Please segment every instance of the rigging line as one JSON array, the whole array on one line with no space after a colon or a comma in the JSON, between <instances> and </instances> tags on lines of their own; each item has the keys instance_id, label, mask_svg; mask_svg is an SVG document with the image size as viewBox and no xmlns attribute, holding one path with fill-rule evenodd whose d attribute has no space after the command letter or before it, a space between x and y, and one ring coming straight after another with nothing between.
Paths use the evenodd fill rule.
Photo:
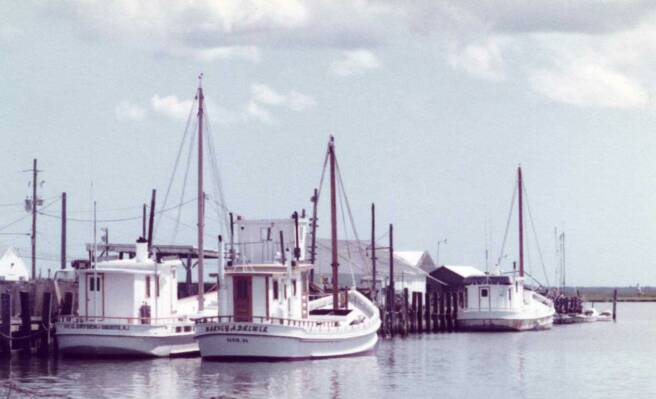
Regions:
<instances>
[{"instance_id":1,"label":"rigging line","mask_svg":"<svg viewBox=\"0 0 656 399\"><path fill-rule=\"evenodd\" d=\"M0 204L0 207L4 207L17 206L21 206L24 204L21 202L17 202L19 203L12 203Z\"/></svg>"},{"instance_id":2,"label":"rigging line","mask_svg":"<svg viewBox=\"0 0 656 399\"><path fill-rule=\"evenodd\" d=\"M341 188L341 192L344 198L350 221L352 230L356 240L360 243L359 235L358 235L350 204L348 197L345 190L343 180L337 159L335 159L337 173L339 185ZM364 259L366 257L361 246L358 246L361 255Z\"/></svg>"},{"instance_id":3,"label":"rigging line","mask_svg":"<svg viewBox=\"0 0 656 399\"><path fill-rule=\"evenodd\" d=\"M316 202L318 202L321 193L326 171L329 158L330 150L328 149L327 148L325 156L321 175L318 188L317 191L317 195L315 199Z\"/></svg>"},{"instance_id":4,"label":"rigging line","mask_svg":"<svg viewBox=\"0 0 656 399\"><path fill-rule=\"evenodd\" d=\"M97 213L111 212L122 211L131 210L142 209L142 207L140 206L128 206L130 207L125 206L127 207L121 207L98 210L97 209ZM67 210L67 213L75 213L79 214L84 213L91 213L94 211L92 210Z\"/></svg>"},{"instance_id":5,"label":"rigging line","mask_svg":"<svg viewBox=\"0 0 656 399\"><path fill-rule=\"evenodd\" d=\"M525 271L525 274L530 277L533 281L537 283L539 287L545 287L539 280L532 275ZM548 287L548 282L547 285Z\"/></svg>"},{"instance_id":6,"label":"rigging line","mask_svg":"<svg viewBox=\"0 0 656 399\"><path fill-rule=\"evenodd\" d=\"M542 252L540 247L536 230L534 221L533 219L529 201L527 192L525 188L525 184L524 183L523 191L526 198L526 202L532 229L538 251L539 257L541 262L544 275L547 285L549 285L549 279L546 271L546 267L543 258Z\"/></svg>"},{"instance_id":7,"label":"rigging line","mask_svg":"<svg viewBox=\"0 0 656 399\"><path fill-rule=\"evenodd\" d=\"M506 224L502 245L497 262L497 266L499 267L501 263L503 256L504 256L505 246L509 230L512 216L512 212L514 208L514 204L517 192L516 186L513 190L513 196L512 194L511 204Z\"/></svg>"},{"instance_id":8,"label":"rigging line","mask_svg":"<svg viewBox=\"0 0 656 399\"><path fill-rule=\"evenodd\" d=\"M134 220L138 220L142 219L142 216L138 216L134 217L130 217L111 219L97 219L96 222L99 223L107 223L129 221ZM186 205L192 202L196 201L196 197L185 202L172 207L155 212L155 214L161 215L166 212L173 210ZM93 222L93 219L69 218L67 216L67 221L78 222ZM36 211L41 215L53 218L61 219L61 216L47 213L40 211Z\"/></svg>"},{"instance_id":9,"label":"rigging line","mask_svg":"<svg viewBox=\"0 0 656 399\"><path fill-rule=\"evenodd\" d=\"M210 156L212 171L214 179L214 189L217 191L214 193L218 196L219 200L222 205L224 210L222 216L219 209L217 209L217 216L222 217L224 225L223 224L224 231L229 231L229 217L227 211L228 207L225 198L220 171L217 160L217 153L215 148L213 135L210 124L210 120L207 112L203 115L205 116L208 134L207 135L208 145L210 152Z\"/></svg>"},{"instance_id":10,"label":"rigging line","mask_svg":"<svg viewBox=\"0 0 656 399\"><path fill-rule=\"evenodd\" d=\"M344 235L346 240L346 244L347 254L349 258L352 258L351 251L351 247L348 236L348 232L345 214L344 198L343 187L341 190L339 184L336 191L338 191L339 203L341 213ZM352 265L348 263L353 285L355 288L356 284L355 275ZM361 246L359 242L357 242L357 247Z\"/></svg>"},{"instance_id":11,"label":"rigging line","mask_svg":"<svg viewBox=\"0 0 656 399\"><path fill-rule=\"evenodd\" d=\"M194 124L194 128L191 135L189 149L187 156L187 161L184 175L183 180L183 184L180 196L180 203L183 202L186 189L191 162L193 155L193 151L196 137L195 126ZM180 223L182 208L178 208L176 222L173 229L171 241L174 243L177 236L178 230Z\"/></svg>"},{"instance_id":12,"label":"rigging line","mask_svg":"<svg viewBox=\"0 0 656 399\"><path fill-rule=\"evenodd\" d=\"M183 150L185 141L187 137L190 123L197 100L194 96L186 123L184 132L178 151L171 176L170 177L166 192L164 198L163 207L166 207L171 188L173 184L175 177L181 154ZM155 228L155 236L158 230L159 224L159 220L157 220Z\"/></svg>"}]
</instances>

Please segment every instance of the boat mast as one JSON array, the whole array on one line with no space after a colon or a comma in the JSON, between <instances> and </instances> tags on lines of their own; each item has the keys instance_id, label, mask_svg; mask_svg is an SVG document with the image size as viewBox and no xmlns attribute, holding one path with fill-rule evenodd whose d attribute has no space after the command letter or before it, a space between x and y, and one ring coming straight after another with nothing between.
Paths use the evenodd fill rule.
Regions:
<instances>
[{"instance_id":1,"label":"boat mast","mask_svg":"<svg viewBox=\"0 0 656 399\"><path fill-rule=\"evenodd\" d=\"M523 211L522 190L523 192L522 183L522 175L521 166L518 166L517 170L518 176L517 185L518 183L518 202L519 236L519 260L520 266L519 273L519 277L522 278L524 277L524 260L523 253L524 255L523 240Z\"/></svg>"},{"instance_id":2,"label":"boat mast","mask_svg":"<svg viewBox=\"0 0 656 399\"><path fill-rule=\"evenodd\" d=\"M199 77L199 83L197 95L198 103L198 226L198 263L197 267L198 279L198 310L201 311L204 309L204 287L203 278L204 256L204 244L203 240L204 230L204 201L203 178L203 113L204 97L202 87L202 73Z\"/></svg>"},{"instance_id":3,"label":"boat mast","mask_svg":"<svg viewBox=\"0 0 656 399\"><path fill-rule=\"evenodd\" d=\"M338 259L337 226L336 195L335 157L334 146L334 139L331 135L328 147L330 162L330 168L331 208L331 226L332 266L333 310L336 311L339 307L339 301L338 294L339 290L338 273Z\"/></svg>"}]
</instances>

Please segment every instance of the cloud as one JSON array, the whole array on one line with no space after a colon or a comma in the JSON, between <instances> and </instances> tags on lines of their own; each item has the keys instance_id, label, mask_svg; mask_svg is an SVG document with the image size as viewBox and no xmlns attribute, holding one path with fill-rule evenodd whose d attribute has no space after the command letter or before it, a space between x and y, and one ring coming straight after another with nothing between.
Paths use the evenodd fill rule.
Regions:
<instances>
[{"instance_id":1,"label":"cloud","mask_svg":"<svg viewBox=\"0 0 656 399\"><path fill-rule=\"evenodd\" d=\"M278 92L265 84L257 83L251 85L251 99L246 108L248 114L263 123L272 124L274 121L270 108L272 107L283 108L296 112L301 112L307 110L316 106L316 101L310 96L291 89L287 94Z\"/></svg>"},{"instance_id":2,"label":"cloud","mask_svg":"<svg viewBox=\"0 0 656 399\"><path fill-rule=\"evenodd\" d=\"M649 93L645 90L641 84L622 74L601 65L589 64L576 64L553 70L539 70L533 71L530 77L530 82L535 90L546 97L559 102L586 107L590 106L620 108L643 108L648 106L650 101Z\"/></svg>"},{"instance_id":3,"label":"cloud","mask_svg":"<svg viewBox=\"0 0 656 399\"><path fill-rule=\"evenodd\" d=\"M472 75L482 78L495 81L503 79L505 74L505 62L502 55L501 42L492 38L482 43L476 43L468 44L461 48L455 45L451 48L448 56L449 64L456 69L462 69Z\"/></svg>"},{"instance_id":4,"label":"cloud","mask_svg":"<svg viewBox=\"0 0 656 399\"><path fill-rule=\"evenodd\" d=\"M362 49L355 50L343 51L341 59L334 62L331 69L333 73L339 76L349 76L359 74L369 70L381 68L381 64L375 54L368 50Z\"/></svg>"},{"instance_id":5,"label":"cloud","mask_svg":"<svg viewBox=\"0 0 656 399\"><path fill-rule=\"evenodd\" d=\"M273 119L270 112L262 107L255 101L251 100L248 104L246 108L246 112L251 116L263 123L268 124L273 124Z\"/></svg>"},{"instance_id":6,"label":"cloud","mask_svg":"<svg viewBox=\"0 0 656 399\"><path fill-rule=\"evenodd\" d=\"M222 47L198 48L183 47L175 48L170 48L165 51L169 55L179 57L188 57L200 62L210 63L219 60L225 60L236 59L253 62L260 62L260 50L255 46L224 46Z\"/></svg>"},{"instance_id":7,"label":"cloud","mask_svg":"<svg viewBox=\"0 0 656 399\"><path fill-rule=\"evenodd\" d=\"M174 95L162 97L156 94L151 99L151 108L158 113L173 119L185 120L189 116L193 102L192 100L180 100Z\"/></svg>"},{"instance_id":8,"label":"cloud","mask_svg":"<svg viewBox=\"0 0 656 399\"><path fill-rule=\"evenodd\" d=\"M132 103L128 101L121 101L115 108L115 114L116 118L120 121L141 121L145 119L146 115L145 109L138 105Z\"/></svg>"}]
</instances>

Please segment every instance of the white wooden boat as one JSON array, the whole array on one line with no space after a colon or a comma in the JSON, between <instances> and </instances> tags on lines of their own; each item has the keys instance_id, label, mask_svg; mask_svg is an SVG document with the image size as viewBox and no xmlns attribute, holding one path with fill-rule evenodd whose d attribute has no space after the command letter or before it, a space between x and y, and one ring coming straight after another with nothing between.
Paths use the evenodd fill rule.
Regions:
<instances>
[{"instance_id":1,"label":"white wooden boat","mask_svg":"<svg viewBox=\"0 0 656 399\"><path fill-rule=\"evenodd\" d=\"M611 321L613 320L613 316L611 311L609 310L605 310L601 312L600 312L598 316L597 317L597 321Z\"/></svg>"},{"instance_id":2,"label":"white wooden boat","mask_svg":"<svg viewBox=\"0 0 656 399\"><path fill-rule=\"evenodd\" d=\"M577 323L583 323L594 322L598 320L598 318L599 314L597 310L593 308L586 308L588 309L583 309L583 311L579 314L575 314L574 318Z\"/></svg>"},{"instance_id":3,"label":"white wooden boat","mask_svg":"<svg viewBox=\"0 0 656 399\"><path fill-rule=\"evenodd\" d=\"M56 324L56 335L59 351L66 355L166 356L190 354L198 351L198 346L193 338L195 325L189 316L198 314L195 297L191 300L177 300L177 271L183 268L181 261L177 259L158 262L148 256L147 242L141 238L135 249L136 256L130 259L120 259L97 262L94 267L81 267L77 269L79 308L77 315L61 316Z\"/></svg>"},{"instance_id":4,"label":"white wooden boat","mask_svg":"<svg viewBox=\"0 0 656 399\"><path fill-rule=\"evenodd\" d=\"M378 308L367 298L355 290L338 292L336 214L334 168L334 149L332 139L328 147L331 160L331 193L333 264L332 295L309 301L309 275L313 265L305 260L308 220L295 214L289 219L247 221L237 220L238 243L229 247L228 264L224 267L221 261L218 277L219 297L219 312L216 317L199 319L195 333L203 359L226 360L286 360L311 359L355 355L371 351L376 345L380 320Z\"/></svg>"},{"instance_id":5,"label":"white wooden boat","mask_svg":"<svg viewBox=\"0 0 656 399\"><path fill-rule=\"evenodd\" d=\"M519 224L519 276L500 275L469 276L463 280L464 292L460 292L459 305L456 322L459 329L469 331L519 331L548 329L552 327L555 311L552 300L524 287L523 232L523 215L522 196L523 192L521 167L518 167L518 177L517 181Z\"/></svg>"},{"instance_id":6,"label":"white wooden boat","mask_svg":"<svg viewBox=\"0 0 656 399\"><path fill-rule=\"evenodd\" d=\"M551 300L533 291L524 288L523 279L514 279L510 276L497 276L488 275L467 277L464 281L465 286L464 307L458 311L457 320L458 329L469 331L517 331L550 329L553 324L554 309Z\"/></svg>"}]
</instances>

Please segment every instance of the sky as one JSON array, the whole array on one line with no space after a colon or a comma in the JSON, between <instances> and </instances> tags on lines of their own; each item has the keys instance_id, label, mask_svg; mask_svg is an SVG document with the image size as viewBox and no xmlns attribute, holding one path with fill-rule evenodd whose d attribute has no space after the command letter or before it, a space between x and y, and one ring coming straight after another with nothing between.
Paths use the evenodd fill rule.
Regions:
<instances>
[{"instance_id":1,"label":"sky","mask_svg":"<svg viewBox=\"0 0 656 399\"><path fill-rule=\"evenodd\" d=\"M38 158L40 196L45 200L38 219L38 264L43 274L58 267L60 194L67 191L69 218L68 257L84 256L84 243L93 241L92 204L96 200L98 228L109 227L110 241L130 242L141 234L141 206L156 188L161 207L179 151L181 155L166 208L157 227L156 242L194 243L195 162L191 160L186 191L182 194L188 146L180 148L201 72L215 160L228 209L247 218L288 217L295 209L311 209L310 196L319 182L328 137L333 134L345 188L360 239L369 238L370 204L376 202L379 243L385 245L387 224L394 224L395 247L401 250L429 250L435 259L438 240L447 239L440 247L440 263L473 265L485 270L485 250L488 246L490 270L500 257L505 271L517 257L517 221L512 218L504 251L502 246L518 165L522 164L532 223L526 226L528 271L543 282L554 282L558 258L553 229L566 233L567 285L656 285L656 215L651 209L656 200L655 120L656 3L636 0L434 1L159 0L129 1L78 0L45 2L0 0L0 136L2 140L0 210L0 250L14 245L28 258L30 221L22 202L29 196L32 158ZM208 208L207 239L212 245L222 226L214 205ZM327 236L328 208L324 200L320 207L320 234ZM208 172L209 187L216 187L216 175ZM178 204L182 204L179 227L175 228ZM208 188L209 201L219 198Z\"/></svg>"}]
</instances>

